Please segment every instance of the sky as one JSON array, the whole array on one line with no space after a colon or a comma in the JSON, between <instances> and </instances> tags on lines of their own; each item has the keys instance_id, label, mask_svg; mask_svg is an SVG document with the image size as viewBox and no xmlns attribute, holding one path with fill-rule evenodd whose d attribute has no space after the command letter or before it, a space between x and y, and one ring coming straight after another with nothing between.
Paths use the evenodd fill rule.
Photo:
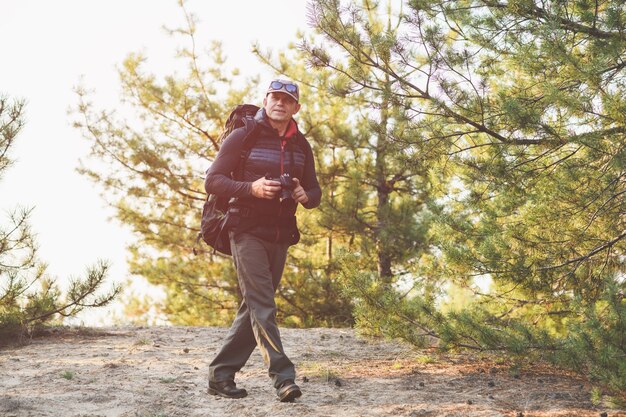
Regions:
<instances>
[{"instance_id":1,"label":"sky","mask_svg":"<svg viewBox=\"0 0 626 417\"><path fill-rule=\"evenodd\" d=\"M76 172L80 160L88 154L89 144L73 126L68 110L76 106L77 97L73 90L79 83L96 92L92 97L97 108L115 108L120 96L120 86L117 69L130 52L143 52L148 59L145 69L161 75L174 72L176 48L183 46L184 39L170 37L162 27L175 28L185 25L184 15L176 0L0 0L0 94L26 100L26 123L10 153L14 163L0 181L0 225L8 225L8 213L18 207L34 208L29 222L37 235L40 259L48 264L48 271L64 289L70 277L84 276L86 268L101 259L110 261L111 267L106 287L113 282L123 283L129 275L126 263L126 247L132 238L131 232L113 218L113 210L105 205L101 187ZM297 30L306 29L306 0L220 1L189 0L185 7L199 18L196 43L207 48L212 40L221 41L230 67L238 67L245 76L261 75L263 81L273 76L250 52L252 43L256 41L265 49L282 50L296 39ZM105 310L90 311L80 315L77 321L87 325L108 325L113 312L121 310L117 304ZM145 282L138 277L131 277L137 288L147 288Z\"/></svg>"}]
</instances>

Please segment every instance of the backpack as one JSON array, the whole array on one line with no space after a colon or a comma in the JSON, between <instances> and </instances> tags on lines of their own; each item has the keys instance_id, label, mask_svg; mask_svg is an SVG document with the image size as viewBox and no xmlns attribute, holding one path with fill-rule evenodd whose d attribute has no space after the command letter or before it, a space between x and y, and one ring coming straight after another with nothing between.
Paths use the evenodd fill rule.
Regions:
<instances>
[{"instance_id":1,"label":"backpack","mask_svg":"<svg viewBox=\"0 0 626 417\"><path fill-rule=\"evenodd\" d=\"M207 244L213 248L213 255L216 251L226 255L231 255L230 240L225 226L228 221L228 207L230 198L214 194L208 194L203 207L200 231L196 240L196 244L201 238ZM224 129L218 138L218 142L222 142L231 132L238 128L243 127L246 129L239 160L236 167L232 171L231 175L233 179L238 179L243 177L244 166L253 144L251 137L257 123L254 117L260 107L249 104L243 104L236 107L230 114L225 124ZM194 247L194 254L197 253Z\"/></svg>"}]
</instances>

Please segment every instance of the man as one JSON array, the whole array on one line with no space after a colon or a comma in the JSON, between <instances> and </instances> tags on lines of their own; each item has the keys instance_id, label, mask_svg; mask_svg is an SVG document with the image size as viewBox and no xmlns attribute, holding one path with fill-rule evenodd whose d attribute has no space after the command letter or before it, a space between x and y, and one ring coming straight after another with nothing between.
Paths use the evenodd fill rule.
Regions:
<instances>
[{"instance_id":1,"label":"man","mask_svg":"<svg viewBox=\"0 0 626 417\"><path fill-rule=\"evenodd\" d=\"M246 390L237 388L234 379L235 375L245 364L255 347L259 347L280 401L290 402L302 395L300 389L295 383L295 367L284 352L276 319L276 307L274 296L285 266L288 247L298 242L300 237L297 227L295 214L298 202L309 210L320 205L321 191L316 175L312 149L292 118L300 109L298 86L292 81L279 79L271 82L261 107L255 116L256 126L247 140L253 143L243 168L241 181L232 179L231 175L239 161L246 128L235 129L225 140L207 174L205 188L207 192L230 197L228 227L232 252L243 300L223 345L210 365L209 393L229 398L244 398L247 394Z\"/></svg>"}]
</instances>

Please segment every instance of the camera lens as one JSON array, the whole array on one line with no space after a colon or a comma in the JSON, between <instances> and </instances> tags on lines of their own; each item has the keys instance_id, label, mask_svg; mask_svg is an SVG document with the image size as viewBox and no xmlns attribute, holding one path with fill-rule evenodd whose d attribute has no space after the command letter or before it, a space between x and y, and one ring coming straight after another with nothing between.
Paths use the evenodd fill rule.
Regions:
<instances>
[{"instance_id":1,"label":"camera lens","mask_svg":"<svg viewBox=\"0 0 626 417\"><path fill-rule=\"evenodd\" d=\"M283 199L291 198L291 193L295 187L289 173L284 173L286 174L282 174L279 178L281 185L281 193L280 198Z\"/></svg>"},{"instance_id":2,"label":"camera lens","mask_svg":"<svg viewBox=\"0 0 626 417\"><path fill-rule=\"evenodd\" d=\"M280 176L281 187L290 191L294 190L294 184L289 174L285 173Z\"/></svg>"}]
</instances>

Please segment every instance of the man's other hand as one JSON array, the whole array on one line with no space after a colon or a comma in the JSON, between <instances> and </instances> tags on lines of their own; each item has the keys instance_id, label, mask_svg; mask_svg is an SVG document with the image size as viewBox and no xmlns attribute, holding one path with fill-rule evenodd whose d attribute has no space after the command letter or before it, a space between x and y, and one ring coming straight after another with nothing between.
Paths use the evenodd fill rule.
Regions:
<instances>
[{"instance_id":1,"label":"man's other hand","mask_svg":"<svg viewBox=\"0 0 626 417\"><path fill-rule=\"evenodd\" d=\"M300 203L303 204L307 202L308 202L308 196L303 188L300 184L300 183L299 179L293 177L292 181L296 184L294 189L292 193L292 197L295 201Z\"/></svg>"}]
</instances>

